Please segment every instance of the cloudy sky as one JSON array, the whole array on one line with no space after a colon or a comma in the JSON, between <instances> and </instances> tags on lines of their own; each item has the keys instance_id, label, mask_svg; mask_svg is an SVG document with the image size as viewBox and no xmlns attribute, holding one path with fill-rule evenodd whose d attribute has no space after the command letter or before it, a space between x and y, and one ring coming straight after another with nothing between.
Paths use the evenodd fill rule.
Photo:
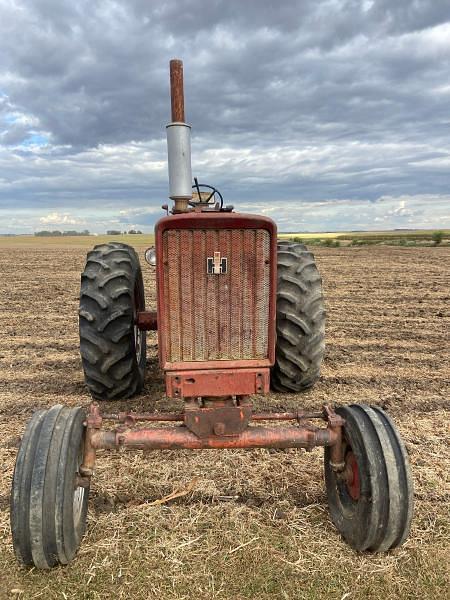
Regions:
<instances>
[{"instance_id":1,"label":"cloudy sky","mask_svg":"<svg viewBox=\"0 0 450 600\"><path fill-rule=\"evenodd\" d=\"M167 198L165 126L169 118L168 61L176 56L184 61L187 120L193 125L193 172L202 181L218 186L227 201L241 210L266 213L276 219L282 231L450 227L450 0L223 0L70 0L0 0L0 232L30 232L41 229L89 229L93 231L134 226L150 232Z\"/></svg>"}]
</instances>

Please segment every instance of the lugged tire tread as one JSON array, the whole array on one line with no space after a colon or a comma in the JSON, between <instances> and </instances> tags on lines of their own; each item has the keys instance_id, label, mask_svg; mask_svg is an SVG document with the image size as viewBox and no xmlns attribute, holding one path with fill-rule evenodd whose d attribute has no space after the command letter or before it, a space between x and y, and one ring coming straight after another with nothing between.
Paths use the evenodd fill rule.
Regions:
<instances>
[{"instance_id":1,"label":"lugged tire tread","mask_svg":"<svg viewBox=\"0 0 450 600\"><path fill-rule=\"evenodd\" d=\"M275 390L283 392L297 392L312 386L320 375L320 369L325 349L325 310L321 284L321 278L316 266L314 256L304 245L286 241L278 241L277 328L276 358L271 377L272 386Z\"/></svg>"},{"instance_id":2,"label":"lugged tire tread","mask_svg":"<svg viewBox=\"0 0 450 600\"><path fill-rule=\"evenodd\" d=\"M145 361L145 333L142 337L143 343L141 362L137 363L134 344L133 303L135 283L143 290L142 275L137 255L133 248L118 242L97 245L88 253L86 266L81 278L80 307L79 315L80 331L80 347L86 383L93 397L100 399L128 398L141 390L143 385Z\"/></svg>"},{"instance_id":3,"label":"lugged tire tread","mask_svg":"<svg viewBox=\"0 0 450 600\"><path fill-rule=\"evenodd\" d=\"M286 320L287 320L301 328L305 335L307 336L311 335L311 328L306 319L292 312L287 312L286 310L285 316Z\"/></svg>"},{"instance_id":4,"label":"lugged tire tread","mask_svg":"<svg viewBox=\"0 0 450 600\"><path fill-rule=\"evenodd\" d=\"M110 270L110 265L105 261L99 258L98 257L97 255L91 256L88 255L87 263L88 265L91 263L96 264L103 268L105 270Z\"/></svg>"}]
</instances>

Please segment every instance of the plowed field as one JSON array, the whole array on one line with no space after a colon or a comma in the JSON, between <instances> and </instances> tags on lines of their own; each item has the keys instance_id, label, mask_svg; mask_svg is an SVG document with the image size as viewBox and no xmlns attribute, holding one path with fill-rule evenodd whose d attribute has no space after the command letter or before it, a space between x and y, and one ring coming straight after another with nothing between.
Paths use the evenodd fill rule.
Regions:
<instances>
[{"instance_id":1,"label":"plowed field","mask_svg":"<svg viewBox=\"0 0 450 600\"><path fill-rule=\"evenodd\" d=\"M78 349L77 313L80 274L86 251L86 241L38 242L36 246L0 242L0 597L87 598L231 599L258 598L443 598L449 589L449 429L449 319L450 248L318 248L315 252L324 282L328 315L327 350L322 377L314 389L300 395L272 395L257 403L262 407L317 407L325 403L374 403L387 409L399 426L410 455L415 485L415 512L411 537L403 547L383 556L356 554L344 543L329 520L322 471L322 451L183 451L101 453L91 491L87 533L75 562L47 573L20 569L14 559L9 527L9 491L19 437L34 409L60 403L88 405L89 399L84 384ZM156 335L149 334L148 370L145 394L128 402L112 402L111 410L172 409L177 405L165 401L156 356ZM148 307L155 304L154 274L144 262ZM151 505L178 489L191 490L176 500Z\"/></svg>"}]
</instances>

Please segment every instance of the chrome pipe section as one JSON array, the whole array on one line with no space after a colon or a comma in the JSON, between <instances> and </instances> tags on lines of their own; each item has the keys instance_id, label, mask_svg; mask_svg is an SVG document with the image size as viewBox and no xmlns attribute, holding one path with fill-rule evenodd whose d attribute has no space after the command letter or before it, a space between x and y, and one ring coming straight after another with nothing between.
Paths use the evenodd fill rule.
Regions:
<instances>
[{"instance_id":1,"label":"chrome pipe section","mask_svg":"<svg viewBox=\"0 0 450 600\"><path fill-rule=\"evenodd\" d=\"M167 137L168 159L169 185L169 197L177 203L177 200L184 200L187 209L187 203L192 197L191 145L190 133L191 127L185 123L171 123L166 126Z\"/></svg>"}]
</instances>

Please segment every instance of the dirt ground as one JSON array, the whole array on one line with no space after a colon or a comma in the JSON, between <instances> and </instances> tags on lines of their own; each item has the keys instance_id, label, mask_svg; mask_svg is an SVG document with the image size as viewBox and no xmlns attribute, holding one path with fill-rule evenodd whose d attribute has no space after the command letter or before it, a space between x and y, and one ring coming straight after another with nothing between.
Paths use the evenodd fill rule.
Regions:
<instances>
[{"instance_id":1,"label":"dirt ground","mask_svg":"<svg viewBox=\"0 0 450 600\"><path fill-rule=\"evenodd\" d=\"M14 560L9 525L9 491L19 437L34 409L60 403L88 405L89 398L84 385L78 349L77 317L79 281L86 250L84 242L73 245L39 242L35 248L9 242L0 248L0 598L93 598L223 599L380 598L445 598L449 588L449 378L449 318L450 248L318 248L315 252L324 281L328 314L327 351L322 377L315 388L301 395L272 395L257 403L262 407L317 407L324 403L374 403L387 409L399 426L411 458L415 487L415 512L411 537L403 547L383 556L354 553L342 540L329 519L322 470L322 451L225 451L101 453L91 491L87 534L73 564L48 572L20 569ZM149 360L145 394L129 402L113 402L111 409L175 408L165 400L156 357L156 336L149 335ZM151 506L152 502L190 484L193 491L178 500ZM154 306L154 277L149 266L144 266L149 307Z\"/></svg>"}]
</instances>

